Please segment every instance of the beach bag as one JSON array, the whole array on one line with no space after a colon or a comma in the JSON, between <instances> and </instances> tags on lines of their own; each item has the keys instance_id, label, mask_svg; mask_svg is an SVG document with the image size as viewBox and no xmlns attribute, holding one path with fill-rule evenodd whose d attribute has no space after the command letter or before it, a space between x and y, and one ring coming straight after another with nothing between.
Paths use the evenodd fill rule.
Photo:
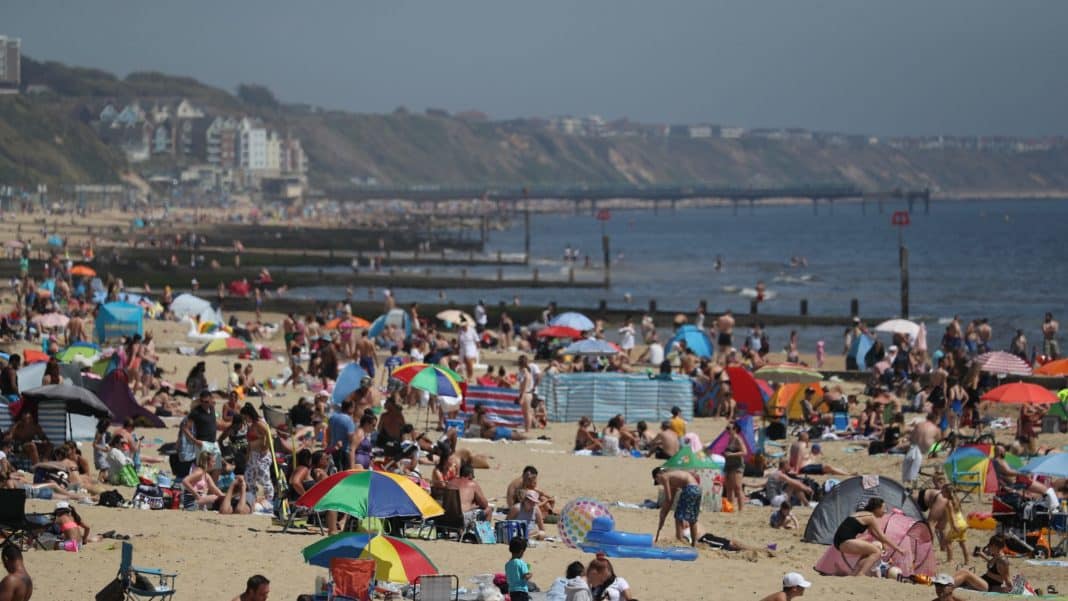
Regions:
<instances>
[{"instance_id":1,"label":"beach bag","mask_svg":"<svg viewBox=\"0 0 1068 601\"><path fill-rule=\"evenodd\" d=\"M493 524L487 521L477 521L474 523L475 529L475 535L478 542L482 544L496 544L496 535Z\"/></svg>"},{"instance_id":2,"label":"beach bag","mask_svg":"<svg viewBox=\"0 0 1068 601\"><path fill-rule=\"evenodd\" d=\"M164 497L163 491L157 485L151 485L139 484L132 500L135 506L139 503L143 503L153 510L163 509L167 507L167 501Z\"/></svg>"},{"instance_id":3,"label":"beach bag","mask_svg":"<svg viewBox=\"0 0 1068 601\"><path fill-rule=\"evenodd\" d=\"M494 523L496 542L500 544L510 544L511 539L517 536L527 540L528 536L528 522L517 520L503 520Z\"/></svg>"},{"instance_id":4,"label":"beach bag","mask_svg":"<svg viewBox=\"0 0 1068 601\"><path fill-rule=\"evenodd\" d=\"M135 468L131 463L123 466L115 478L117 484L129 487L137 487L140 483L140 479Z\"/></svg>"},{"instance_id":5,"label":"beach bag","mask_svg":"<svg viewBox=\"0 0 1068 601\"><path fill-rule=\"evenodd\" d=\"M100 494L99 499L99 505L105 507L119 507L126 502L123 495L116 490L110 490Z\"/></svg>"},{"instance_id":6,"label":"beach bag","mask_svg":"<svg viewBox=\"0 0 1068 601\"><path fill-rule=\"evenodd\" d=\"M117 577L101 590L94 597L95 601L124 601L125 597L125 592L121 581Z\"/></svg>"}]
</instances>

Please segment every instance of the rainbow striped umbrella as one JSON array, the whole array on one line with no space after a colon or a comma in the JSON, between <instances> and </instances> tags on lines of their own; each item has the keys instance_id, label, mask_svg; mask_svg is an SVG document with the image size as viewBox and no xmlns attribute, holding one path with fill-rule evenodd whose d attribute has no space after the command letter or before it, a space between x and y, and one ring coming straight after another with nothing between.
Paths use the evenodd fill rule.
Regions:
<instances>
[{"instance_id":1,"label":"rainbow striped umbrella","mask_svg":"<svg viewBox=\"0 0 1068 601\"><path fill-rule=\"evenodd\" d=\"M465 380L463 376L450 369L424 363L411 363L399 367L392 372L391 376L413 387L439 396L460 397L462 393L459 383Z\"/></svg>"},{"instance_id":2,"label":"rainbow striped umbrella","mask_svg":"<svg viewBox=\"0 0 1068 601\"><path fill-rule=\"evenodd\" d=\"M331 558L375 559L376 563L376 579L394 582L414 582L417 577L438 574L438 569L423 551L406 540L380 534L374 536L368 533L352 532L342 532L323 539L303 549L302 554L306 562L313 565L329 568Z\"/></svg>"},{"instance_id":3,"label":"rainbow striped umbrella","mask_svg":"<svg viewBox=\"0 0 1068 601\"><path fill-rule=\"evenodd\" d=\"M240 354L251 350L248 344L239 338L233 337L227 337L225 338L216 338L209 342L197 352L201 355L227 353Z\"/></svg>"},{"instance_id":4,"label":"rainbow striped umbrella","mask_svg":"<svg viewBox=\"0 0 1068 601\"><path fill-rule=\"evenodd\" d=\"M297 505L314 509L318 511L333 510L363 518L372 517L421 516L425 518L444 514L443 508L422 489L407 477L391 473L361 470L350 470L335 473L316 484L296 501Z\"/></svg>"}]
</instances>

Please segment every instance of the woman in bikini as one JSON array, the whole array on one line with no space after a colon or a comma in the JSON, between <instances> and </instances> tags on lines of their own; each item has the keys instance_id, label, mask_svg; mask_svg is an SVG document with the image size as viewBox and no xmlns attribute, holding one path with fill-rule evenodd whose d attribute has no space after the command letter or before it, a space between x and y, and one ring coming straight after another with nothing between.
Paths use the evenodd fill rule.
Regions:
<instances>
[{"instance_id":1,"label":"woman in bikini","mask_svg":"<svg viewBox=\"0 0 1068 601\"><path fill-rule=\"evenodd\" d=\"M728 429L729 441L724 453L725 462L724 473L724 483L723 498L733 503L735 510L741 512L747 500L743 490L744 460L746 453L746 446L741 434L741 426L736 422L732 422Z\"/></svg>"},{"instance_id":2,"label":"woman in bikini","mask_svg":"<svg viewBox=\"0 0 1068 601\"><path fill-rule=\"evenodd\" d=\"M885 546L903 554L903 550L885 536L879 526L878 520L886 513L885 503L881 497L871 497L861 511L856 512L846 518L836 530L833 541L834 547L845 555L860 555L852 572L853 576L865 574L875 576L871 571L882 555ZM864 533L870 534L877 542L857 538Z\"/></svg>"},{"instance_id":3,"label":"woman in bikini","mask_svg":"<svg viewBox=\"0 0 1068 601\"><path fill-rule=\"evenodd\" d=\"M296 454L295 461L295 467L289 479L289 484L290 500L295 501L317 482L312 474L313 468L313 453L308 449L302 449Z\"/></svg>"},{"instance_id":4,"label":"woman in bikini","mask_svg":"<svg viewBox=\"0 0 1068 601\"><path fill-rule=\"evenodd\" d=\"M602 447L601 441L597 437L597 433L591 419L586 416L582 416L579 420L575 438L574 451L592 451L596 452L601 451Z\"/></svg>"},{"instance_id":5,"label":"woman in bikini","mask_svg":"<svg viewBox=\"0 0 1068 601\"><path fill-rule=\"evenodd\" d=\"M55 544L55 549L76 552L91 541L99 540L99 538L90 538L90 527L67 501L58 501L54 510L54 524L61 538Z\"/></svg>"},{"instance_id":6,"label":"woman in bikini","mask_svg":"<svg viewBox=\"0 0 1068 601\"><path fill-rule=\"evenodd\" d=\"M182 481L184 491L182 504L185 509L194 509L213 506L218 499L223 498L223 494L209 474L214 467L214 453L210 451L203 451L198 454L195 466Z\"/></svg>"},{"instance_id":7,"label":"woman in bikini","mask_svg":"<svg viewBox=\"0 0 1068 601\"><path fill-rule=\"evenodd\" d=\"M371 435L377 427L378 419L373 413L364 413L360 418L359 425L353 432L350 437L349 448L349 464L353 466L359 465L364 469L370 469L372 460L372 448Z\"/></svg>"}]
</instances>

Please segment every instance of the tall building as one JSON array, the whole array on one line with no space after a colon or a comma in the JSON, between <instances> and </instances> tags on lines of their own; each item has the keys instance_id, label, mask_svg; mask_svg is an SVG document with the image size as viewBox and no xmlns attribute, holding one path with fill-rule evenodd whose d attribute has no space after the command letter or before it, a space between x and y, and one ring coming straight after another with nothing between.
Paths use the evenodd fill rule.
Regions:
<instances>
[{"instance_id":1,"label":"tall building","mask_svg":"<svg viewBox=\"0 0 1068 601\"><path fill-rule=\"evenodd\" d=\"M17 92L20 84L20 49L21 43L20 39L6 36L0 34L0 93L11 92Z\"/></svg>"},{"instance_id":2,"label":"tall building","mask_svg":"<svg viewBox=\"0 0 1068 601\"><path fill-rule=\"evenodd\" d=\"M238 163L242 169L249 171L264 171L267 167L267 130L262 124L255 120L247 118L242 119L238 127L239 137L239 159Z\"/></svg>"}]
</instances>

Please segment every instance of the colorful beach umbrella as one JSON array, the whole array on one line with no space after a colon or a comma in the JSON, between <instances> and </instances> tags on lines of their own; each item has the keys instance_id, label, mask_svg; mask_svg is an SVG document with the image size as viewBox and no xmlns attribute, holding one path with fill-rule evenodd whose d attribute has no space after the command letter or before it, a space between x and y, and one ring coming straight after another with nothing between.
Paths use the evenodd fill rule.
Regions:
<instances>
[{"instance_id":1,"label":"colorful beach umbrella","mask_svg":"<svg viewBox=\"0 0 1068 601\"><path fill-rule=\"evenodd\" d=\"M724 470L725 462L725 458L717 454L709 454L702 451L694 451L689 445L682 445L679 451L662 465L661 467L665 469L688 470L697 470L710 469L720 471Z\"/></svg>"},{"instance_id":2,"label":"colorful beach umbrella","mask_svg":"<svg viewBox=\"0 0 1068 601\"><path fill-rule=\"evenodd\" d=\"M766 382L759 380L749 371L743 367L729 366L726 369L731 387L731 394L744 414L756 415L764 413L766 404L773 392Z\"/></svg>"},{"instance_id":3,"label":"colorful beach umbrella","mask_svg":"<svg viewBox=\"0 0 1068 601\"><path fill-rule=\"evenodd\" d=\"M95 270L88 266L80 264L81 265L76 265L71 268L70 273L72 276L81 277L90 277L88 278L96 277L97 274Z\"/></svg>"},{"instance_id":4,"label":"colorful beach umbrella","mask_svg":"<svg viewBox=\"0 0 1068 601\"><path fill-rule=\"evenodd\" d=\"M424 363L412 363L397 367L390 376L399 380L414 388L428 392L435 395L455 397L463 396L460 385L464 378L450 369Z\"/></svg>"},{"instance_id":5,"label":"colorful beach umbrella","mask_svg":"<svg viewBox=\"0 0 1068 601\"><path fill-rule=\"evenodd\" d=\"M1033 370L1035 375L1056 376L1068 376L1068 358L1049 362Z\"/></svg>"},{"instance_id":6,"label":"colorful beach umbrella","mask_svg":"<svg viewBox=\"0 0 1068 601\"><path fill-rule=\"evenodd\" d=\"M407 477L391 473L362 470L350 470L335 473L316 484L296 501L297 505L310 508L317 511L334 510L362 518L372 517L421 516L425 518L443 514L444 510L430 495Z\"/></svg>"},{"instance_id":7,"label":"colorful beach umbrella","mask_svg":"<svg viewBox=\"0 0 1068 601\"><path fill-rule=\"evenodd\" d=\"M589 331L594 329L595 325L592 320L580 313L574 312L565 312L555 317L549 322L548 326L563 326L575 329L581 332Z\"/></svg>"},{"instance_id":8,"label":"colorful beach umbrella","mask_svg":"<svg viewBox=\"0 0 1068 601\"><path fill-rule=\"evenodd\" d=\"M1001 403L1018 404L1028 403L1049 404L1059 402L1057 394L1039 385L1021 382L1016 382L996 387L981 396L981 400L990 401Z\"/></svg>"},{"instance_id":9,"label":"colorful beach umbrella","mask_svg":"<svg viewBox=\"0 0 1068 601\"><path fill-rule=\"evenodd\" d=\"M582 337L582 332L573 328L562 326L549 326L538 331L536 336L540 338L557 338L578 339Z\"/></svg>"},{"instance_id":10,"label":"colorful beach umbrella","mask_svg":"<svg viewBox=\"0 0 1068 601\"><path fill-rule=\"evenodd\" d=\"M819 372L811 368L797 364L787 363L767 365L758 369L754 375L764 380L781 383L809 383L823 381L823 376Z\"/></svg>"},{"instance_id":11,"label":"colorful beach umbrella","mask_svg":"<svg viewBox=\"0 0 1068 601\"><path fill-rule=\"evenodd\" d=\"M357 316L351 316L347 319L337 318L327 321L324 325L324 329L329 330L342 329L350 326L354 328L364 329L370 327L372 323L365 319ZM349 325L348 326L344 325L346 321Z\"/></svg>"},{"instance_id":12,"label":"colorful beach umbrella","mask_svg":"<svg viewBox=\"0 0 1068 601\"><path fill-rule=\"evenodd\" d=\"M474 324L475 322L472 316L462 311L454 309L450 309L439 312L436 316L439 320L452 324L469 323Z\"/></svg>"},{"instance_id":13,"label":"colorful beach umbrella","mask_svg":"<svg viewBox=\"0 0 1068 601\"><path fill-rule=\"evenodd\" d=\"M244 341L239 338L233 337L228 337L224 338L216 338L206 344L197 353L201 355L210 354L220 354L225 353L240 354L251 350L250 346Z\"/></svg>"},{"instance_id":14,"label":"colorful beach umbrella","mask_svg":"<svg viewBox=\"0 0 1068 601\"><path fill-rule=\"evenodd\" d=\"M301 551L306 563L322 567L329 568L331 559L340 558L374 559L376 563L376 579L393 582L414 582L418 577L437 574L438 569L424 552L407 540L380 534L376 535L357 532L343 532L328 537L309 546Z\"/></svg>"},{"instance_id":15,"label":"colorful beach umbrella","mask_svg":"<svg viewBox=\"0 0 1068 601\"><path fill-rule=\"evenodd\" d=\"M1032 374L1032 368L1028 363L1017 356L1003 351L994 351L979 355L976 359L981 371L994 374L1017 375L1027 376Z\"/></svg>"}]
</instances>

